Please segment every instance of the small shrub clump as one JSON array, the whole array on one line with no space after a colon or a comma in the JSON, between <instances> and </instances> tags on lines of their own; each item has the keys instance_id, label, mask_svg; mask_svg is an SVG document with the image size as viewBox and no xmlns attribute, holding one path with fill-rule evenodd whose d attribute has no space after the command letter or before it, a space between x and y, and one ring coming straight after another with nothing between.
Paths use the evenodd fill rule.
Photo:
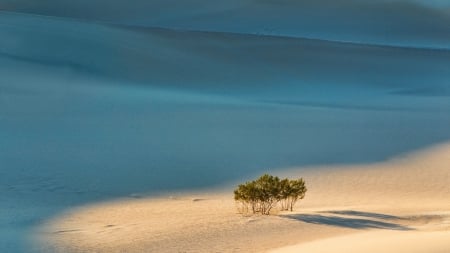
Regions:
<instances>
[{"instance_id":1,"label":"small shrub clump","mask_svg":"<svg viewBox=\"0 0 450 253\"><path fill-rule=\"evenodd\" d=\"M265 215L269 215L271 210L279 203L281 204L281 210L286 211L293 211L294 206L298 200L303 199L307 190L305 182L302 178L295 180L284 179L280 180L280 178L266 174L257 179L238 186L234 193L234 199L239 205L238 209L242 213L247 213L252 212L253 214L260 213Z\"/></svg>"}]
</instances>

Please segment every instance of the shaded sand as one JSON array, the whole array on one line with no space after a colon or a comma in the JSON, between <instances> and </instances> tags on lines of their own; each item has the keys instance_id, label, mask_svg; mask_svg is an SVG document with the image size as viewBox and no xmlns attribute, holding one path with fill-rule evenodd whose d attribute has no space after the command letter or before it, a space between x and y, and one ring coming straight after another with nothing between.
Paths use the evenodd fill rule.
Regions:
<instances>
[{"instance_id":1,"label":"shaded sand","mask_svg":"<svg viewBox=\"0 0 450 253\"><path fill-rule=\"evenodd\" d=\"M304 176L310 191L294 213L287 212L272 216L244 216L237 214L232 197L232 187L223 192L204 192L177 194L166 198L127 198L73 209L43 224L35 233L36 247L57 252L264 252L275 249L275 252L446 252L450 249L450 144L444 144L416 153L403 156L386 162L369 165L326 168L316 168L309 170L292 169L278 174L282 176Z\"/></svg>"}]
</instances>

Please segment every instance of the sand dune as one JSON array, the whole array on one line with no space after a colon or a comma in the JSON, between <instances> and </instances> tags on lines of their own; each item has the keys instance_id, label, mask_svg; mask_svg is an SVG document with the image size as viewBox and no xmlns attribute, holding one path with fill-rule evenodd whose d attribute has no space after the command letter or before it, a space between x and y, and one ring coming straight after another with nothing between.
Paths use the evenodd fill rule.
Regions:
<instances>
[{"instance_id":1,"label":"sand dune","mask_svg":"<svg viewBox=\"0 0 450 253\"><path fill-rule=\"evenodd\" d=\"M182 1L166 0L135 0L131 1L115 0L78 1L58 0L45 0L37 2L32 0L5 0L0 5L0 9L48 15L131 25L164 27L194 30L235 32L257 34L265 34L316 38L371 43L398 45L406 45L428 47L449 47L450 18L444 7L450 6L445 1L405 0L341 0L337 1L321 0L234 0L225 1L205 0L186 0ZM86 9L87 4L90 8Z\"/></svg>"},{"instance_id":2,"label":"sand dune","mask_svg":"<svg viewBox=\"0 0 450 253\"><path fill-rule=\"evenodd\" d=\"M169 190L202 189L236 180L244 180L264 168L280 169L315 165L369 163L450 139L450 86L450 15L447 2L423 0L219 0L0 0L0 251L11 253L84 251L236 251L255 252L372 229L410 233L417 227L432 232L447 220L442 199L448 199L445 169L434 172L397 161L369 166L326 168L286 172L308 177L310 192L299 213L270 217L243 217L236 215L229 187L223 192L174 194L175 198L136 198L147 193L153 196ZM50 241L35 249L27 240L37 226L38 236ZM62 215L41 227L41 222L58 214Z\"/></svg>"},{"instance_id":3,"label":"sand dune","mask_svg":"<svg viewBox=\"0 0 450 253\"><path fill-rule=\"evenodd\" d=\"M199 32L164 29L115 26L60 18L3 12L0 16L0 35L4 38L0 43L0 57L52 67L66 74L72 72L89 76L113 79L121 83L136 83L167 88L172 87L207 93L217 93L261 100L266 99L296 101L307 98L313 95L320 98L314 87L325 87L335 94L366 96L397 92L402 94L427 95L446 95L450 93L446 80L450 78L450 72L447 67L450 61L450 50L440 50L380 46L309 39L250 35L221 32ZM333 97L321 98L322 102L335 102Z\"/></svg>"},{"instance_id":4,"label":"sand dune","mask_svg":"<svg viewBox=\"0 0 450 253\"><path fill-rule=\"evenodd\" d=\"M272 251L269 253L295 253L299 252L318 253L358 253L362 252L373 253L383 252L390 253L426 253L430 252L437 253L445 253L449 252L450 246L450 231L440 232L389 232L368 232L352 235L320 240L296 246L287 247Z\"/></svg>"},{"instance_id":5,"label":"sand dune","mask_svg":"<svg viewBox=\"0 0 450 253\"><path fill-rule=\"evenodd\" d=\"M49 221L38 229L36 240L40 248L51 247L60 252L258 252L279 248L275 252L447 252L450 247L450 185L450 144L444 144L421 152L402 156L379 164L332 168L317 168L305 171L291 170L281 174L292 176L305 176L309 190L307 196L294 213L287 212L272 216L244 216L237 214L231 195L231 187L223 192L203 192L174 194L170 197L131 199L124 199L81 207L67 212Z\"/></svg>"}]
</instances>

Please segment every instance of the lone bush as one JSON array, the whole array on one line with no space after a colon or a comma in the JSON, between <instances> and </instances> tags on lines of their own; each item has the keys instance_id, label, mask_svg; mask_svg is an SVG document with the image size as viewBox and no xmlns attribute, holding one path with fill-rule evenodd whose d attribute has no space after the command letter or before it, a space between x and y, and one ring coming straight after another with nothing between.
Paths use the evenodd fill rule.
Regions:
<instances>
[{"instance_id":1,"label":"lone bush","mask_svg":"<svg viewBox=\"0 0 450 253\"><path fill-rule=\"evenodd\" d=\"M305 181L301 178L297 180L282 179L266 174L257 179L238 185L234 192L234 199L239 205L240 212L245 213L252 212L253 214L260 213L265 215L269 215L271 210L280 202L281 204L281 210L288 210L292 211L295 204L299 199L303 199L307 190L305 185Z\"/></svg>"}]
</instances>

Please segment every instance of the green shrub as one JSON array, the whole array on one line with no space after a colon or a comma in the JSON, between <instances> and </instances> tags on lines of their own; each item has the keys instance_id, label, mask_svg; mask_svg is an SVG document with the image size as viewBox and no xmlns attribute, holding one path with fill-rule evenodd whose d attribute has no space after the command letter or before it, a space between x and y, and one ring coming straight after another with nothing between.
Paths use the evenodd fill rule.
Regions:
<instances>
[{"instance_id":1,"label":"green shrub","mask_svg":"<svg viewBox=\"0 0 450 253\"><path fill-rule=\"evenodd\" d=\"M271 175L265 174L257 179L238 186L234 191L234 199L239 205L239 211L243 213L247 213L251 211L253 213L259 213L269 215L271 210L280 202L281 204L281 210L288 210L292 211L295 204L299 199L303 199L307 190L305 185L305 181L301 178L297 180L293 180L285 179L281 180L277 177Z\"/></svg>"}]
</instances>

